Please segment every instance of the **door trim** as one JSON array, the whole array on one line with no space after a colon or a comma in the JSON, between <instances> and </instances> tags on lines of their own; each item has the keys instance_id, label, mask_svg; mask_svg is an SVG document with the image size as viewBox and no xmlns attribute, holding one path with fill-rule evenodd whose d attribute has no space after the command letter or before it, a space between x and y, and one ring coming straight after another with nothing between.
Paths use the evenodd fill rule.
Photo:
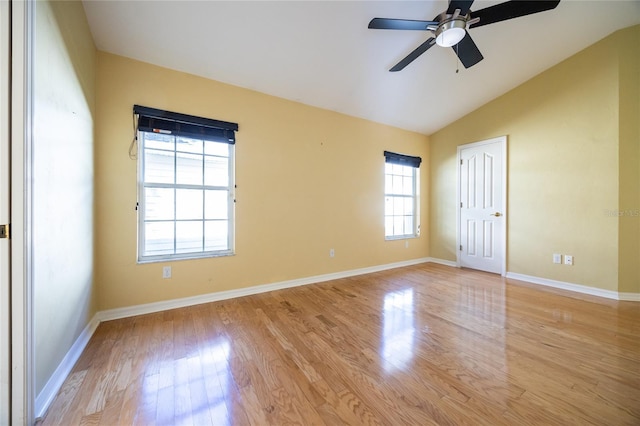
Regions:
<instances>
[{"instance_id":1,"label":"door trim","mask_svg":"<svg viewBox=\"0 0 640 426\"><path fill-rule=\"evenodd\" d=\"M0 224L10 224L10 132L10 74L11 60L10 56L11 48L10 44L11 36L10 30L11 22L9 2L0 0L0 125ZM0 239L0 425L10 424L11 400L11 360L10 353L11 349L10 282L10 239Z\"/></svg>"},{"instance_id":2,"label":"door trim","mask_svg":"<svg viewBox=\"0 0 640 426\"><path fill-rule=\"evenodd\" d=\"M497 137L457 146L456 165L456 196L455 200L456 204L456 263L457 267L461 267L460 252L459 248L461 244L461 225L460 200L461 192L460 188L461 182L461 153L464 149L477 147L488 144L501 143L502 163L502 189L503 193L501 211L504 212L504 231L501 243L503 244L504 250L503 256L501 260L501 276L506 276L506 272L508 252L507 240L508 226L508 221L507 200L508 196L507 173L508 162L507 151L507 135Z\"/></svg>"},{"instance_id":3,"label":"door trim","mask_svg":"<svg viewBox=\"0 0 640 426\"><path fill-rule=\"evenodd\" d=\"M10 148L11 152L11 250L11 378L11 424L23 424L32 425L34 421L35 383L35 372L33 332L33 277L32 264L32 161L33 135L32 128L33 106L33 57L35 1L12 1L11 0L11 110L10 114L11 128Z\"/></svg>"}]
</instances>

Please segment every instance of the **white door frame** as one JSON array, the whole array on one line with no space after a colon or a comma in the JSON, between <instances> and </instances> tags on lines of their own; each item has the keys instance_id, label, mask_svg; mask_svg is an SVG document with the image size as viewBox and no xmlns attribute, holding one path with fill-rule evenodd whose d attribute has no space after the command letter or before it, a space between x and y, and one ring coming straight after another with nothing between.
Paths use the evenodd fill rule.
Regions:
<instances>
[{"instance_id":1,"label":"white door frame","mask_svg":"<svg viewBox=\"0 0 640 426\"><path fill-rule=\"evenodd\" d=\"M31 221L32 213L32 146L33 88L33 47L35 28L35 1L30 1L10 0L11 16L11 110L10 114L11 128L10 144L11 156L11 205L10 209L11 221L11 280L11 424L23 424L30 425L34 424L35 373L33 334L32 295L33 290Z\"/></svg>"},{"instance_id":2,"label":"white door frame","mask_svg":"<svg viewBox=\"0 0 640 426\"><path fill-rule=\"evenodd\" d=\"M507 254L507 234L508 230L507 199L507 168L508 164L507 157L507 135L462 145L457 146L456 167L456 263L457 267L461 267L460 252L459 248L461 244L461 227L460 200L461 192L460 188L461 182L461 153L464 149L477 147L483 145L497 143L501 143L502 159L503 164L502 169L502 189L503 193L501 211L504 216L504 228L503 237L501 242L504 248L504 253L501 262L501 276L506 276Z\"/></svg>"},{"instance_id":3,"label":"white door frame","mask_svg":"<svg viewBox=\"0 0 640 426\"><path fill-rule=\"evenodd\" d=\"M10 224L10 163L9 159L10 151L10 65L10 43L11 37L10 26L11 22L9 2L0 0L0 224ZM0 425L8 425L10 421L10 414L11 398L10 393L11 349L10 282L10 239L0 239Z\"/></svg>"}]
</instances>

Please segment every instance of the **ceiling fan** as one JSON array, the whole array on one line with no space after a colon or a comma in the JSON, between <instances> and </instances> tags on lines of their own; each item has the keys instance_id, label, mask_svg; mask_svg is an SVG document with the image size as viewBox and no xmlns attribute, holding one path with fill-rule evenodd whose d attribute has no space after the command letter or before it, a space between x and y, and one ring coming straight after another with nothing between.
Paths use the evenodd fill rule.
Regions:
<instances>
[{"instance_id":1,"label":"ceiling fan","mask_svg":"<svg viewBox=\"0 0 640 426\"><path fill-rule=\"evenodd\" d=\"M435 44L444 47L452 47L466 69L482 61L483 56L467 31L469 29L553 9L559 4L560 0L549 1L539 0L530 1L512 0L475 11L470 10L474 0L450 0L446 11L435 17L433 21L379 18L372 19L368 25L369 29L415 30L432 32L432 36L389 70L395 72L403 69Z\"/></svg>"}]
</instances>

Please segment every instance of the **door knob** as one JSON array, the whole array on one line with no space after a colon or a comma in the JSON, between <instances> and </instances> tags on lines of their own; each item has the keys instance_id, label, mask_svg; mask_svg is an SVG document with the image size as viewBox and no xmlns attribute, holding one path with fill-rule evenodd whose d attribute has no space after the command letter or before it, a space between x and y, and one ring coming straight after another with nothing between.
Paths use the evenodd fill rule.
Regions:
<instances>
[{"instance_id":1,"label":"door knob","mask_svg":"<svg viewBox=\"0 0 640 426\"><path fill-rule=\"evenodd\" d=\"M499 212L497 212L489 215L497 217L499 217L503 215Z\"/></svg>"}]
</instances>

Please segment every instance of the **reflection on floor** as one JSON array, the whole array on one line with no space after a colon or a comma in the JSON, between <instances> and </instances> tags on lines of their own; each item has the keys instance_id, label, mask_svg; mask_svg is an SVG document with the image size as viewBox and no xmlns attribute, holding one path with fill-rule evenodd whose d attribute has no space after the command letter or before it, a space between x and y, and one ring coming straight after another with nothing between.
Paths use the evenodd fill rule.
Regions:
<instances>
[{"instance_id":1,"label":"reflection on floor","mask_svg":"<svg viewBox=\"0 0 640 426\"><path fill-rule=\"evenodd\" d=\"M220 425L343 424L489 424L640 424L640 306L634 302L619 302L587 296L568 297L569 293L544 289L485 273L429 264L421 265L114 321L101 324L43 420L42 424L166 424Z\"/></svg>"}]
</instances>

